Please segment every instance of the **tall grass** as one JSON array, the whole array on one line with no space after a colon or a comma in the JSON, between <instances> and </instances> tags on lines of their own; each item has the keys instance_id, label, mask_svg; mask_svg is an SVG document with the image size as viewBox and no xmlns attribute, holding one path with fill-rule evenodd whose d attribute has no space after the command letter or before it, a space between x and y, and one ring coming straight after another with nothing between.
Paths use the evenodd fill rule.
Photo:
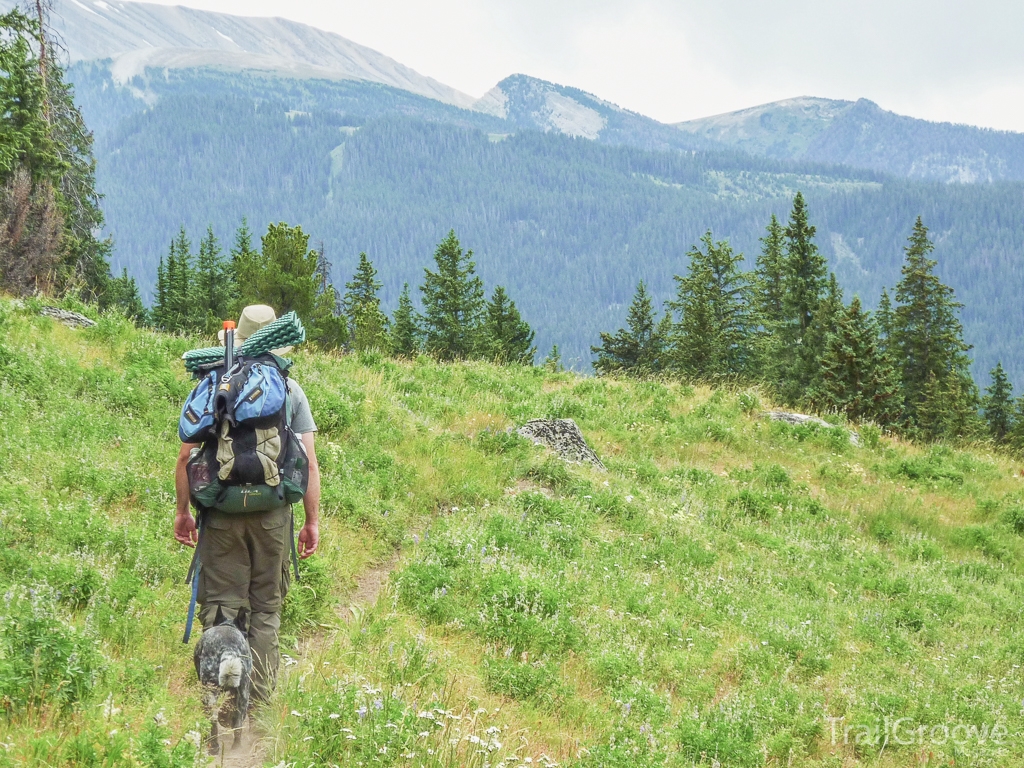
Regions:
<instances>
[{"instance_id":1,"label":"tall grass","mask_svg":"<svg viewBox=\"0 0 1024 768\"><path fill-rule=\"evenodd\" d=\"M278 697L260 714L269 765L525 765L678 766L1019 765L1024 639L1019 619L1024 493L1015 463L979 448L918 447L869 433L854 447L845 428L794 427L761 419L769 399L759 392L587 378L535 369L298 353L294 370L314 406L323 479L323 553L307 564L285 610L285 663ZM0 302L0 449L7 479L0 489L0 765L191 765L202 720L188 649L180 643L188 556L170 538L177 410L189 386L176 358L201 340L151 334L109 316L88 331L73 331ZM576 419L609 471L567 464L507 432L509 427L542 416ZM348 611L357 575L401 548L400 565L375 605Z\"/></svg>"}]
</instances>

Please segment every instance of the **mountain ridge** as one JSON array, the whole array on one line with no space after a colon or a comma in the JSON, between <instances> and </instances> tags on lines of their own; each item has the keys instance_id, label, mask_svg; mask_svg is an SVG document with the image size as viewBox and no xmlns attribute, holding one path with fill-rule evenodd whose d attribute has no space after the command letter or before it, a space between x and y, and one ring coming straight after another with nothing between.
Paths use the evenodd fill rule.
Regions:
<instances>
[{"instance_id":1,"label":"mountain ridge","mask_svg":"<svg viewBox=\"0 0 1024 768\"><path fill-rule=\"evenodd\" d=\"M904 177L964 183L1024 180L1024 134L945 122L933 122L894 113L865 98L854 101L836 100L805 96L773 102L741 110L674 124L679 130L750 153L785 160L811 160L881 171Z\"/></svg>"},{"instance_id":2,"label":"mountain ridge","mask_svg":"<svg viewBox=\"0 0 1024 768\"><path fill-rule=\"evenodd\" d=\"M367 47L328 31L279 17L249 17L203 11L182 6L169 6L117 0L69 0L56 3L51 22L64 42L71 62L110 60L115 78L122 86L151 67L182 69L214 66L233 72L250 68L278 71L287 76L363 80L387 85L468 109L475 99ZM0 0L0 9L6 11L18 6L17 0Z\"/></svg>"}]
</instances>

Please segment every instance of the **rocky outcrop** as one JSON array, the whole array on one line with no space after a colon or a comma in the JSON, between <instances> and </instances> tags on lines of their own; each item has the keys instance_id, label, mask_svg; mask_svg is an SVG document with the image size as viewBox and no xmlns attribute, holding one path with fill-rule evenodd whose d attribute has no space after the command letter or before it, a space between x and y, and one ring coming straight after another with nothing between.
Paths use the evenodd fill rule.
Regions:
<instances>
[{"instance_id":1,"label":"rocky outcrop","mask_svg":"<svg viewBox=\"0 0 1024 768\"><path fill-rule=\"evenodd\" d=\"M596 454L588 445L576 423L570 419L532 419L516 431L519 435L530 440L535 444L547 446L556 452L563 460L573 463L590 463L601 469L606 469Z\"/></svg>"},{"instance_id":2,"label":"rocky outcrop","mask_svg":"<svg viewBox=\"0 0 1024 768\"><path fill-rule=\"evenodd\" d=\"M78 313L53 307L45 306L40 309L40 314L54 319L69 327L76 328L92 327L96 325L96 322Z\"/></svg>"},{"instance_id":3,"label":"rocky outcrop","mask_svg":"<svg viewBox=\"0 0 1024 768\"><path fill-rule=\"evenodd\" d=\"M774 410L764 413L765 417L774 421L780 421L794 425L800 425L813 424L827 428L832 428L836 426L827 422L819 417L792 412ZM856 432L850 430L850 443L856 446L859 445L859 437Z\"/></svg>"}]
</instances>

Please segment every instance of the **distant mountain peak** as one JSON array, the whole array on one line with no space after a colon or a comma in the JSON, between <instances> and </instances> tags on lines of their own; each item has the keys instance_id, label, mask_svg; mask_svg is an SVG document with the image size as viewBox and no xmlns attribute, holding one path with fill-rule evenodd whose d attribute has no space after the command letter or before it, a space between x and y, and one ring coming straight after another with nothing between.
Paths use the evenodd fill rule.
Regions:
<instances>
[{"instance_id":1,"label":"distant mountain peak","mask_svg":"<svg viewBox=\"0 0 1024 768\"><path fill-rule=\"evenodd\" d=\"M386 56L336 34L282 18L256 18L209 12L181 6L169 6L119 0L54 0L53 21L68 50L72 62L110 60L112 73L117 81L124 84L150 67L176 69L211 67L230 71L255 70L296 78L359 80L378 83L468 109L475 99L416 71ZM18 6L17 0L0 0L0 10L6 11Z\"/></svg>"}]
</instances>

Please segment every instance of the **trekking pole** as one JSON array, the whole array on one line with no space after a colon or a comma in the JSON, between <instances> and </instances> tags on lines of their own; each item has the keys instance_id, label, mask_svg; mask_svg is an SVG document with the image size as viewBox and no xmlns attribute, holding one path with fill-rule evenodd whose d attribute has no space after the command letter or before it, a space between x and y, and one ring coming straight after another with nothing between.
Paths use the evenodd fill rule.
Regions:
<instances>
[{"instance_id":1,"label":"trekking pole","mask_svg":"<svg viewBox=\"0 0 1024 768\"><path fill-rule=\"evenodd\" d=\"M234 348L235 322L231 320L227 320L223 322L223 327L225 334L225 373L229 372L233 366L234 360Z\"/></svg>"}]
</instances>

